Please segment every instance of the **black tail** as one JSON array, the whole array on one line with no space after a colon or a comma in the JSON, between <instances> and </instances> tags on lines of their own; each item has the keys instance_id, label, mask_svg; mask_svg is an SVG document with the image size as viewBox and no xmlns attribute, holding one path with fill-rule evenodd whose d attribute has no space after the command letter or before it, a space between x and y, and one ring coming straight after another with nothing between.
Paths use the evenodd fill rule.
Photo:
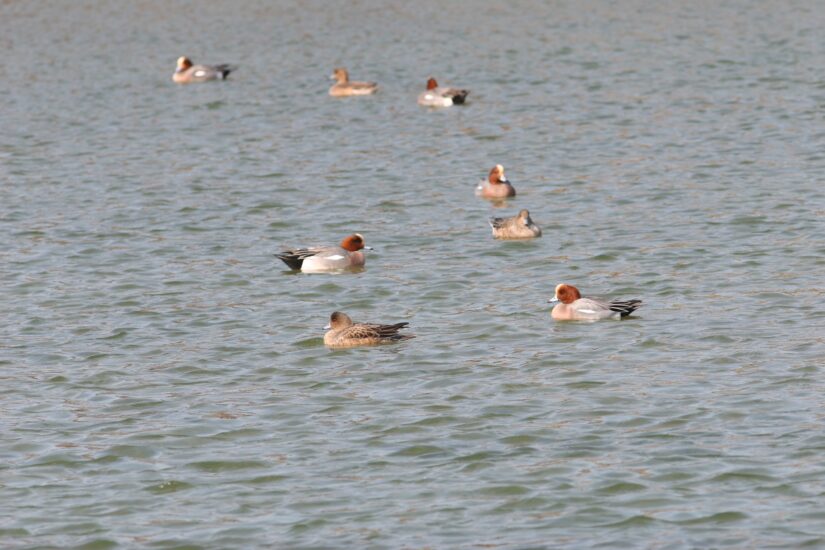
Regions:
<instances>
[{"instance_id":1,"label":"black tail","mask_svg":"<svg viewBox=\"0 0 825 550\"><path fill-rule=\"evenodd\" d=\"M453 103L457 105L463 104L465 103L465 99L469 92L465 90L460 90L454 95L453 96Z\"/></svg>"},{"instance_id":2,"label":"black tail","mask_svg":"<svg viewBox=\"0 0 825 550\"><path fill-rule=\"evenodd\" d=\"M282 260L291 269L296 271L301 270L302 264L304 260L304 257L297 256L289 252L283 252L285 253L275 254L275 256Z\"/></svg>"},{"instance_id":3,"label":"black tail","mask_svg":"<svg viewBox=\"0 0 825 550\"><path fill-rule=\"evenodd\" d=\"M620 313L620 317L623 318L630 315L642 305L642 301L637 299L621 301L610 301L609 306L610 310Z\"/></svg>"},{"instance_id":4,"label":"black tail","mask_svg":"<svg viewBox=\"0 0 825 550\"><path fill-rule=\"evenodd\" d=\"M227 64L223 64L215 67L216 70L220 72L221 76L222 79L226 79L230 73L235 69L231 66Z\"/></svg>"}]
</instances>

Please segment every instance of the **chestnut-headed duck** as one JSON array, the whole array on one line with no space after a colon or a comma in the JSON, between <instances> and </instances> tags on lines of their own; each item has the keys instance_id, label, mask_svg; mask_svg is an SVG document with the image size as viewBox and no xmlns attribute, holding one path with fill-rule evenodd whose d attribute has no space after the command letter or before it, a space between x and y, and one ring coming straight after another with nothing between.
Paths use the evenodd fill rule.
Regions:
<instances>
[{"instance_id":1,"label":"chestnut-headed duck","mask_svg":"<svg viewBox=\"0 0 825 550\"><path fill-rule=\"evenodd\" d=\"M335 68L331 76L337 82L329 90L329 95L337 97L374 94L377 90L378 86L375 82L350 82L347 70L343 68Z\"/></svg>"},{"instance_id":2,"label":"chestnut-headed duck","mask_svg":"<svg viewBox=\"0 0 825 550\"><path fill-rule=\"evenodd\" d=\"M360 346L366 346L397 342L403 340L413 338L413 335L397 333L401 329L406 328L409 322L403 322L391 325L360 323L354 323L350 317L344 313L336 311L331 314L329 324L325 327L327 331L324 336L324 345L333 348L346 348Z\"/></svg>"},{"instance_id":3,"label":"chestnut-headed duck","mask_svg":"<svg viewBox=\"0 0 825 550\"><path fill-rule=\"evenodd\" d=\"M507 240L526 239L541 237L543 231L532 220L528 210L522 209L516 216L505 218L490 218L489 222L492 229L492 234L495 239Z\"/></svg>"},{"instance_id":4,"label":"chestnut-headed duck","mask_svg":"<svg viewBox=\"0 0 825 550\"><path fill-rule=\"evenodd\" d=\"M310 273L337 271L361 267L365 265L365 256L361 249L372 250L372 248L365 246L363 236L357 233L345 237L339 246L313 247L287 250L274 255L294 270Z\"/></svg>"},{"instance_id":5,"label":"chestnut-headed duck","mask_svg":"<svg viewBox=\"0 0 825 550\"><path fill-rule=\"evenodd\" d=\"M548 300L552 303L559 302L552 310L551 315L554 320L576 320L591 321L614 318L624 318L630 315L642 305L642 301L637 299L629 300L613 300L606 302L582 297L578 289L572 285L560 284L556 286L554 299Z\"/></svg>"},{"instance_id":6,"label":"chestnut-headed duck","mask_svg":"<svg viewBox=\"0 0 825 550\"><path fill-rule=\"evenodd\" d=\"M418 96L418 104L431 107L448 107L448 106L464 104L469 91L460 89L452 88L439 87L437 81L431 77L427 83L427 89Z\"/></svg>"},{"instance_id":7,"label":"chestnut-headed duck","mask_svg":"<svg viewBox=\"0 0 825 550\"><path fill-rule=\"evenodd\" d=\"M230 65L225 64L212 66L206 65L193 65L190 59L184 55L177 59L177 67L172 77L174 82L179 83L190 83L203 82L213 80L225 80L233 69Z\"/></svg>"},{"instance_id":8,"label":"chestnut-headed duck","mask_svg":"<svg viewBox=\"0 0 825 550\"><path fill-rule=\"evenodd\" d=\"M481 180L476 188L476 195L484 198L493 199L502 199L516 196L516 191L504 174L504 167L500 164L498 164L490 170L487 181Z\"/></svg>"}]
</instances>

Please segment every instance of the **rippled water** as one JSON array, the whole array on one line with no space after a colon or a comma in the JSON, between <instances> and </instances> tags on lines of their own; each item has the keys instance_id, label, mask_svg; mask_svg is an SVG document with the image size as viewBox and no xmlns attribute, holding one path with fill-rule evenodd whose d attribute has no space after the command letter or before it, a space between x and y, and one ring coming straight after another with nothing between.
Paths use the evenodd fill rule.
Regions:
<instances>
[{"instance_id":1,"label":"rippled water","mask_svg":"<svg viewBox=\"0 0 825 550\"><path fill-rule=\"evenodd\" d=\"M822 424L825 364L825 41L825 11L818 2L472 2L79 2L29 1L0 5L2 125L0 136L0 301L4 315L0 340L0 544L4 547L355 547L394 548L781 547L825 545L825 435ZM362 274L292 275L271 255L285 247L335 242L356 230L375 248ZM637 317L620 322L552 323L546 301L561 281L577 284L585 294L645 299ZM322 328L336 308L373 323L408 320L417 338L401 345L331 352L322 345ZM186 53L198 62L239 64L228 82L180 87L170 81L175 59ZM545 236L532 242L493 242L485 219L528 208ZM414 100L429 75L471 90L468 106L437 111L419 108ZM496 163L504 164L519 196L501 209L473 196L473 185ZM326 95L332 67L382 84L375 97L335 100Z\"/></svg>"}]
</instances>

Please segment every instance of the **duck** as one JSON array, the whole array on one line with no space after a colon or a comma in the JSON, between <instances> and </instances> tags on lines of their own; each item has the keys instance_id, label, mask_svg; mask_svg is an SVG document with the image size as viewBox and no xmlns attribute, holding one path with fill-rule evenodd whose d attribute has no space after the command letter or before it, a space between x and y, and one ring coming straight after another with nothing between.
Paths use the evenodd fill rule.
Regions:
<instances>
[{"instance_id":1,"label":"duck","mask_svg":"<svg viewBox=\"0 0 825 550\"><path fill-rule=\"evenodd\" d=\"M469 91L461 89L439 87L436 79L431 77L428 81L426 91L422 92L418 97L418 104L431 107L446 107L456 105L464 104Z\"/></svg>"},{"instance_id":2,"label":"duck","mask_svg":"<svg viewBox=\"0 0 825 550\"><path fill-rule=\"evenodd\" d=\"M337 82L329 90L329 95L337 97L365 95L375 94L379 86L373 82L350 82L348 72L345 68L335 68L331 76Z\"/></svg>"},{"instance_id":3,"label":"duck","mask_svg":"<svg viewBox=\"0 0 825 550\"><path fill-rule=\"evenodd\" d=\"M551 311L552 318L556 320L570 320L593 321L607 319L626 318L642 305L642 301L638 299L626 300L612 300L608 302L582 297L580 292L575 286L563 283L556 286L554 298L548 301L556 304Z\"/></svg>"},{"instance_id":4,"label":"duck","mask_svg":"<svg viewBox=\"0 0 825 550\"><path fill-rule=\"evenodd\" d=\"M212 66L206 65L194 65L189 58L185 56L180 56L177 61L177 67L172 77L173 81L177 83L190 83L203 82L213 80L225 80L233 69L230 65L224 64Z\"/></svg>"},{"instance_id":5,"label":"duck","mask_svg":"<svg viewBox=\"0 0 825 550\"><path fill-rule=\"evenodd\" d=\"M487 181L481 180L476 188L476 195L483 198L500 200L506 198L516 196L516 191L504 174L504 168L502 164L497 164L490 170Z\"/></svg>"},{"instance_id":6,"label":"duck","mask_svg":"<svg viewBox=\"0 0 825 550\"><path fill-rule=\"evenodd\" d=\"M495 239L505 240L528 239L541 237L542 233L542 229L533 222L527 209L522 209L516 216L505 218L490 218L489 222L492 229L492 234Z\"/></svg>"},{"instance_id":7,"label":"duck","mask_svg":"<svg viewBox=\"0 0 825 550\"><path fill-rule=\"evenodd\" d=\"M347 348L359 346L367 346L391 343L413 338L412 334L399 334L398 331L408 326L409 322L403 322L390 325L363 323L354 323L348 315L339 311L335 311L330 316L330 323L323 328L327 331L324 336L324 344L331 348Z\"/></svg>"},{"instance_id":8,"label":"duck","mask_svg":"<svg viewBox=\"0 0 825 550\"><path fill-rule=\"evenodd\" d=\"M274 255L285 263L293 270L308 273L330 272L362 267L365 265L365 256L362 250L373 250L372 247L365 246L363 236L357 232L346 237L341 241L340 246L333 246L302 248L287 250Z\"/></svg>"}]
</instances>

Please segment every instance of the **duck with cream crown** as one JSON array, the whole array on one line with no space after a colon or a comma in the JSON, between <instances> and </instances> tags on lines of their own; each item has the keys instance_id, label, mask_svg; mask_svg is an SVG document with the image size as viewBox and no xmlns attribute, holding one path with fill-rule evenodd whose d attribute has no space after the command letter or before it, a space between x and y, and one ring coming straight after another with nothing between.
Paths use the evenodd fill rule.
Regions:
<instances>
[{"instance_id":1,"label":"duck with cream crown","mask_svg":"<svg viewBox=\"0 0 825 550\"><path fill-rule=\"evenodd\" d=\"M227 64L216 65L212 66L208 65L194 65L189 58L185 56L181 56L177 61L176 69L172 77L173 81L177 83L193 83L204 82L214 80L225 80L234 68Z\"/></svg>"},{"instance_id":2,"label":"duck with cream crown","mask_svg":"<svg viewBox=\"0 0 825 550\"><path fill-rule=\"evenodd\" d=\"M430 107L446 107L464 104L469 91L468 90L445 87L440 87L435 79L431 77L428 81L426 90L418 95L418 104Z\"/></svg>"},{"instance_id":3,"label":"duck with cream crown","mask_svg":"<svg viewBox=\"0 0 825 550\"><path fill-rule=\"evenodd\" d=\"M548 301L556 304L551 311L552 318L556 320L568 320L591 321L606 319L622 319L629 316L642 305L642 301L638 299L601 301L596 299L584 298L575 286L567 284L560 284L556 286L554 298Z\"/></svg>"},{"instance_id":4,"label":"duck with cream crown","mask_svg":"<svg viewBox=\"0 0 825 550\"><path fill-rule=\"evenodd\" d=\"M333 272L347 270L355 270L361 268L365 265L365 256L362 250L372 250L372 247L365 246L364 239L361 234L355 233L344 238L339 246L330 246L290 249L274 255L285 263L293 270L308 273Z\"/></svg>"},{"instance_id":5,"label":"duck with cream crown","mask_svg":"<svg viewBox=\"0 0 825 550\"><path fill-rule=\"evenodd\" d=\"M516 196L516 192L510 181L505 177L503 165L497 164L490 170L487 180L481 180L478 184L475 191L477 196L487 199L500 200Z\"/></svg>"}]
</instances>

